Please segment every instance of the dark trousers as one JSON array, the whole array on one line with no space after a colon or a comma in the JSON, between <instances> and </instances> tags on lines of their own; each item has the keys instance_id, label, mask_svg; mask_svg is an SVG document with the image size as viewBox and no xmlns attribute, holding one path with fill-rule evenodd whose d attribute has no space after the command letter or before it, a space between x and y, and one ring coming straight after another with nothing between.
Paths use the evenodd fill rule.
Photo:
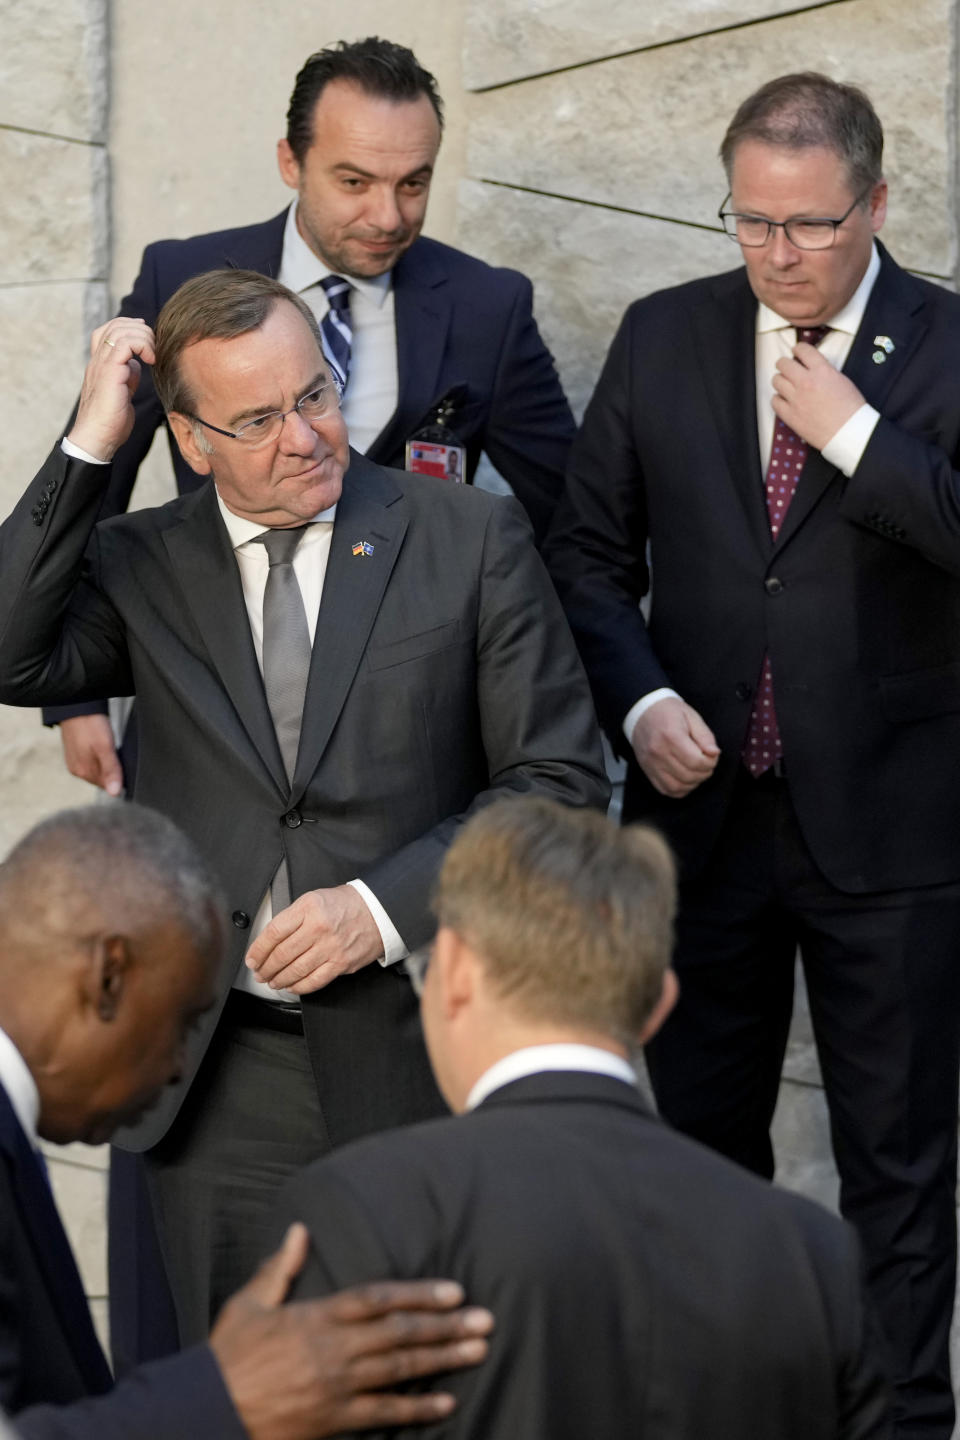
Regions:
<instances>
[{"instance_id":1,"label":"dark trousers","mask_svg":"<svg viewBox=\"0 0 960 1440\"><path fill-rule=\"evenodd\" d=\"M205 1339L223 1303L249 1279L258 1264L279 1242L273 1215L277 1194L292 1173L330 1149L303 1033L273 1029L261 1022L267 1003L233 995L229 999L212 1044L173 1127L163 1141L143 1157L161 1248L175 1303L180 1339L184 1347Z\"/></svg>"},{"instance_id":2,"label":"dark trousers","mask_svg":"<svg viewBox=\"0 0 960 1440\"><path fill-rule=\"evenodd\" d=\"M716 849L702 875L681 889L675 961L682 989L678 1008L646 1053L659 1108L673 1125L763 1176L774 1174L770 1131L791 1018L795 956L800 950L829 1110L842 1213L857 1227L863 1247L869 1288L883 1328L900 1440L949 1440L954 1426L948 1344L955 1289L956 1241L957 1092L960 1063L960 885L869 895L842 894L826 882L805 846L790 799L789 782L769 775L756 782L744 770Z\"/></svg>"},{"instance_id":3,"label":"dark trousers","mask_svg":"<svg viewBox=\"0 0 960 1440\"><path fill-rule=\"evenodd\" d=\"M179 1345L176 1316L160 1248L141 1155L111 1149L108 1200L108 1264L111 1355L115 1375L120 1378L139 1365L178 1351Z\"/></svg>"}]
</instances>

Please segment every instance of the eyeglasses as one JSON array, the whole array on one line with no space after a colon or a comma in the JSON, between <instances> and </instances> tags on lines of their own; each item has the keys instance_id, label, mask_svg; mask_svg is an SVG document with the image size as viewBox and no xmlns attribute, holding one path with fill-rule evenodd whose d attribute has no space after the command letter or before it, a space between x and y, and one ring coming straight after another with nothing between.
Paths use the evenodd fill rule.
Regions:
<instances>
[{"instance_id":1,"label":"eyeglasses","mask_svg":"<svg viewBox=\"0 0 960 1440\"><path fill-rule=\"evenodd\" d=\"M286 416L298 413L308 424L334 411L340 403L340 387L334 379L305 394L292 409L285 412L276 411L268 412L243 424L234 432L215 426L196 415L189 415L190 419L216 433L240 442L249 448L255 448L269 443L279 438Z\"/></svg>"},{"instance_id":2,"label":"eyeglasses","mask_svg":"<svg viewBox=\"0 0 960 1440\"><path fill-rule=\"evenodd\" d=\"M763 217L728 211L724 208L731 197L730 192L717 212L726 236L748 249L765 246L776 228L782 229L788 241L798 249L821 250L832 247L835 243L837 231L874 187L872 183L854 199L846 213L837 219L796 217L780 223Z\"/></svg>"},{"instance_id":3,"label":"eyeglasses","mask_svg":"<svg viewBox=\"0 0 960 1440\"><path fill-rule=\"evenodd\" d=\"M428 944L411 953L404 962L406 971L410 979L412 988L418 999L422 996L427 972L432 956L432 944Z\"/></svg>"}]
</instances>

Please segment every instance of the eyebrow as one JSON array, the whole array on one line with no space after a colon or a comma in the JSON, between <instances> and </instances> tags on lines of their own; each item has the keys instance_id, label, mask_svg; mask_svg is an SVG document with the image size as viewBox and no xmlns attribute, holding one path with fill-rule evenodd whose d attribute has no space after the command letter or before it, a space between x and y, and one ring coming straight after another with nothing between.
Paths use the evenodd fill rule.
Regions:
<instances>
[{"instance_id":1,"label":"eyebrow","mask_svg":"<svg viewBox=\"0 0 960 1440\"><path fill-rule=\"evenodd\" d=\"M259 406L249 407L233 416L227 423L230 429L235 429L245 421L255 419L267 414L280 413L281 409L280 404L271 405L265 404ZM310 382L301 389L297 396L297 403L305 396L329 381L329 377L325 371L319 371Z\"/></svg>"},{"instance_id":2,"label":"eyebrow","mask_svg":"<svg viewBox=\"0 0 960 1440\"><path fill-rule=\"evenodd\" d=\"M341 162L332 167L335 173L356 175L361 178L369 180L378 180L377 175L349 162ZM434 166L430 163L425 163L400 178L400 183L422 176L432 176Z\"/></svg>"}]
</instances>

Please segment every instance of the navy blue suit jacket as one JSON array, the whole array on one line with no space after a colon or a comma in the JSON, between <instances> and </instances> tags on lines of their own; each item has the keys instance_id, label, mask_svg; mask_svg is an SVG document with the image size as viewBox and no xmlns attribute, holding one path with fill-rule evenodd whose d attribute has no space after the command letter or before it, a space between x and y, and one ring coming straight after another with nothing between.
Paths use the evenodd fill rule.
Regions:
<instances>
[{"instance_id":1,"label":"navy blue suit jacket","mask_svg":"<svg viewBox=\"0 0 960 1440\"><path fill-rule=\"evenodd\" d=\"M246 1433L231 1403L211 1351L205 1345L141 1369L117 1388L94 1331L80 1278L43 1169L17 1119L5 1091L0 1086L0 1405L16 1417L17 1434L25 1440L146 1440L180 1440L188 1434L202 1433L214 1440L242 1440Z\"/></svg>"}]
</instances>

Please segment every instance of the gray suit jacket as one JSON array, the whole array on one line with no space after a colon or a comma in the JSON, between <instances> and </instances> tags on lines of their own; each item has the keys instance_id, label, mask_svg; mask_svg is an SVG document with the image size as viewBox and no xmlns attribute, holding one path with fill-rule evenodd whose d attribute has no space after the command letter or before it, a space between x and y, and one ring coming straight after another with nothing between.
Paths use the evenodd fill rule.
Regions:
<instances>
[{"instance_id":1,"label":"gray suit jacket","mask_svg":"<svg viewBox=\"0 0 960 1440\"><path fill-rule=\"evenodd\" d=\"M93 528L110 470L67 460L58 446L0 531L0 703L31 705L135 692L140 716L140 754L135 798L170 815L193 838L221 881L234 926L220 981L224 1000L249 941L249 924L283 855L288 859L294 895L359 876L370 886L411 948L433 933L428 897L445 850L463 816L502 793L542 792L573 804L604 805L607 791L591 698L565 621L516 502L428 478L387 471L353 452L333 533L292 789L286 781L247 622L238 570L211 484L158 509L119 516ZM373 964L306 999L303 1020L333 1143L441 1109L422 1045L416 1008L405 974ZM214 1011L191 1039L185 1080L119 1142L137 1150L156 1144L171 1122L217 1024ZM358 541L369 541L373 554L353 554Z\"/></svg>"}]
</instances>

